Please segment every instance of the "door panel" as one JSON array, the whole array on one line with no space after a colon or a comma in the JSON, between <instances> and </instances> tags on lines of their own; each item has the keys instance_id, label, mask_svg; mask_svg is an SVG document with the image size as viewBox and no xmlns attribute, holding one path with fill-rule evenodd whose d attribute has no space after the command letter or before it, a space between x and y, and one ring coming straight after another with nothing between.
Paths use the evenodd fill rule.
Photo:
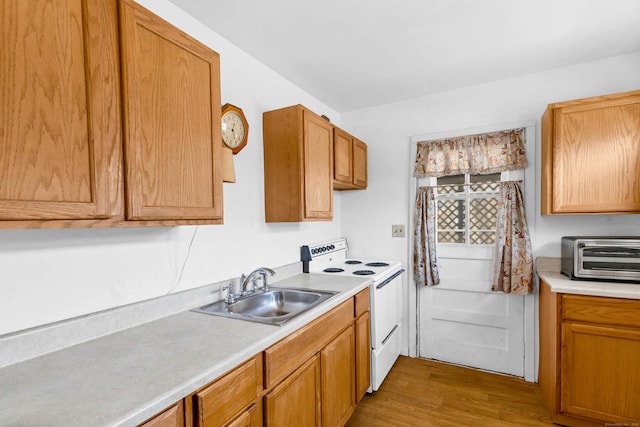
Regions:
<instances>
[{"instance_id":1,"label":"door panel","mask_svg":"<svg viewBox=\"0 0 640 427\"><path fill-rule=\"evenodd\" d=\"M480 246L475 248L454 249L446 247L440 254L440 272L441 284L435 287L423 287L418 290L420 301L420 337L419 356L519 376L524 376L524 296L491 292L491 280L493 265L492 252L494 247ZM464 254L464 258L456 258L455 254Z\"/></svg>"}]
</instances>

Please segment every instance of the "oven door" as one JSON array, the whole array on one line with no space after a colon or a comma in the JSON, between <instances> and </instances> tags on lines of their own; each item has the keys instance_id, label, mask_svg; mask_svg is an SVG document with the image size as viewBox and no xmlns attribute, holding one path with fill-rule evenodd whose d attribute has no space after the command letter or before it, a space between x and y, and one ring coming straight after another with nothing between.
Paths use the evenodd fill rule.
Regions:
<instances>
[{"instance_id":1,"label":"oven door","mask_svg":"<svg viewBox=\"0 0 640 427\"><path fill-rule=\"evenodd\" d=\"M396 326L400 324L402 316L402 280L401 276L405 269L401 269L386 279L378 283L374 283L371 288L370 297L371 298L370 305L372 311L371 336L371 344L374 349L381 347L383 342L391 333Z\"/></svg>"},{"instance_id":2,"label":"oven door","mask_svg":"<svg viewBox=\"0 0 640 427\"><path fill-rule=\"evenodd\" d=\"M400 324L398 324L386 338L383 344L377 348L371 350L371 382L368 392L377 391L381 385L386 376L392 368L400 353L401 342L400 333Z\"/></svg>"}]
</instances>

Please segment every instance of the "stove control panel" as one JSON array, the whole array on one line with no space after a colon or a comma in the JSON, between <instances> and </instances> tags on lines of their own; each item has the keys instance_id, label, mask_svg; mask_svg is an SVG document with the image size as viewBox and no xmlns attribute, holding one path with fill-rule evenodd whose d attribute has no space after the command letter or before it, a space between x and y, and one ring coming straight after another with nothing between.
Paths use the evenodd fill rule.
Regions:
<instances>
[{"instance_id":1,"label":"stove control panel","mask_svg":"<svg viewBox=\"0 0 640 427\"><path fill-rule=\"evenodd\" d=\"M346 253L348 249L347 242L345 238L338 239L309 245L303 245L301 248L301 260L303 263L303 271L308 273L308 263L314 259L320 259L324 256L327 257L335 253L342 252Z\"/></svg>"},{"instance_id":2,"label":"stove control panel","mask_svg":"<svg viewBox=\"0 0 640 427\"><path fill-rule=\"evenodd\" d=\"M348 250L346 239L340 239L336 240L330 241L310 245L306 245L301 248L306 248L310 254L311 258L316 258L323 255L327 255L335 252L346 251Z\"/></svg>"}]
</instances>

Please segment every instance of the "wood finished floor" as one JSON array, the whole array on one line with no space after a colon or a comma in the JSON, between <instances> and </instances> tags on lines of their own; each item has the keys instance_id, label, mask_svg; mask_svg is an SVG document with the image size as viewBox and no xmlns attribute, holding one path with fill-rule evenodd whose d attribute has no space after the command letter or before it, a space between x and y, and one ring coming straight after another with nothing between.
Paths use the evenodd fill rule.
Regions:
<instances>
[{"instance_id":1,"label":"wood finished floor","mask_svg":"<svg viewBox=\"0 0 640 427\"><path fill-rule=\"evenodd\" d=\"M346 425L347 427L404 426L444 427L457 426L512 426L549 426L553 425L543 404L543 398L538 384L530 383L518 378L489 373L433 361L400 356L379 390L365 396Z\"/></svg>"}]
</instances>

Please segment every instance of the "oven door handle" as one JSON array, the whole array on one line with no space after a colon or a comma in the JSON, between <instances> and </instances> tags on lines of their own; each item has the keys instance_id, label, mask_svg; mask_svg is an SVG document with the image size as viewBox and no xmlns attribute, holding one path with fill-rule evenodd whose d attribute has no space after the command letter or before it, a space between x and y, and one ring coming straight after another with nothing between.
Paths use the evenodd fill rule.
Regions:
<instances>
[{"instance_id":1,"label":"oven door handle","mask_svg":"<svg viewBox=\"0 0 640 427\"><path fill-rule=\"evenodd\" d=\"M392 281L397 277L401 275L405 270L404 269L400 269L400 270L393 274L393 275L386 279L382 282L380 284L376 285L376 289L381 289Z\"/></svg>"},{"instance_id":2,"label":"oven door handle","mask_svg":"<svg viewBox=\"0 0 640 427\"><path fill-rule=\"evenodd\" d=\"M382 345L385 345L397 329L398 327L398 325L395 325L394 327L385 338L382 342Z\"/></svg>"}]
</instances>

